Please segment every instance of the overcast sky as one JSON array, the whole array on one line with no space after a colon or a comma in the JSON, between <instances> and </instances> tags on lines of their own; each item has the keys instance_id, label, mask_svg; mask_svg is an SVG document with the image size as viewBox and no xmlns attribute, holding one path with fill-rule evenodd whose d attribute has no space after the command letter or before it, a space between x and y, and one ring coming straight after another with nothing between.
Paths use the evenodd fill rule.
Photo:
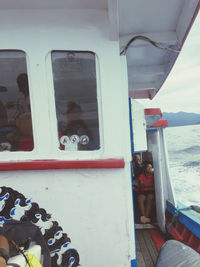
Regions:
<instances>
[{"instance_id":1,"label":"overcast sky","mask_svg":"<svg viewBox=\"0 0 200 267\"><path fill-rule=\"evenodd\" d=\"M161 108L161 112L177 112L182 111L187 112L200 113L200 13L199 13L194 23L175 64L163 86L154 98L153 100L137 100L144 105L145 108Z\"/></svg>"}]
</instances>

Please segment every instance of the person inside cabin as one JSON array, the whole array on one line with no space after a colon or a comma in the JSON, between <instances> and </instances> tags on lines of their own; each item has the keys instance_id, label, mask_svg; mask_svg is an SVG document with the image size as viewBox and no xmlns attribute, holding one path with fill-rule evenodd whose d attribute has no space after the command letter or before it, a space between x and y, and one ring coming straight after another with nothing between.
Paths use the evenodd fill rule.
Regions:
<instances>
[{"instance_id":1,"label":"person inside cabin","mask_svg":"<svg viewBox=\"0 0 200 267\"><path fill-rule=\"evenodd\" d=\"M138 200L139 208L141 214L140 219L141 223L150 223L151 221L150 216L151 218L152 202L153 204L154 194L154 175L152 169L152 164L149 162L145 162L144 165L143 170L144 170L142 174L140 174L138 178L139 184Z\"/></svg>"},{"instance_id":2,"label":"person inside cabin","mask_svg":"<svg viewBox=\"0 0 200 267\"><path fill-rule=\"evenodd\" d=\"M93 140L93 136L92 132L83 119L83 114L82 109L80 105L73 101L69 101L67 105L67 123L66 127L63 132L63 134L68 136L69 138L74 135L76 135L79 137L78 150L91 150L92 148ZM85 136L84 137L86 138L82 141L81 137Z\"/></svg>"},{"instance_id":3,"label":"person inside cabin","mask_svg":"<svg viewBox=\"0 0 200 267\"><path fill-rule=\"evenodd\" d=\"M32 121L30 112L26 112L28 113L24 113L19 116L16 121L16 125L20 133L20 136L17 149L19 151L32 151L34 147L33 138L32 125Z\"/></svg>"},{"instance_id":4,"label":"person inside cabin","mask_svg":"<svg viewBox=\"0 0 200 267\"><path fill-rule=\"evenodd\" d=\"M6 137L7 131L9 130L8 125L8 120L7 111L2 101L0 99L0 151L10 150L11 148L11 146Z\"/></svg>"},{"instance_id":5,"label":"person inside cabin","mask_svg":"<svg viewBox=\"0 0 200 267\"><path fill-rule=\"evenodd\" d=\"M9 132L6 136L11 145L11 151L16 151L19 149L18 146L21 139L25 136L29 136L29 132L31 131L27 130L28 132L27 134L24 133L24 127L26 127L21 124L25 125L25 119L31 116L30 109L30 101L29 92L28 77L26 73L20 73L17 77L16 81L20 92L23 94L23 98L21 97L15 102L11 101L7 102L7 108L12 110L14 108L12 118L10 118L9 125L13 127L12 131ZM26 115L22 118L24 118L24 122L20 124L21 126L19 126L19 122L22 119L19 119L22 114L29 114L28 116ZM27 119L28 126L27 124L27 128L29 128L30 123L29 123ZM21 127L23 128L22 130L19 128ZM30 147L29 149L24 151L29 151ZM31 130L32 132L32 127Z\"/></svg>"},{"instance_id":6,"label":"person inside cabin","mask_svg":"<svg viewBox=\"0 0 200 267\"><path fill-rule=\"evenodd\" d=\"M24 95L24 99L21 102L19 106L18 112L21 114L21 113L30 112L30 99L29 92L28 77L26 73L22 73L18 75L17 80L18 87L20 92Z\"/></svg>"},{"instance_id":7,"label":"person inside cabin","mask_svg":"<svg viewBox=\"0 0 200 267\"><path fill-rule=\"evenodd\" d=\"M2 101L0 99L0 129L1 129L8 126L8 118L7 111Z\"/></svg>"},{"instance_id":8,"label":"person inside cabin","mask_svg":"<svg viewBox=\"0 0 200 267\"><path fill-rule=\"evenodd\" d=\"M0 145L0 151L6 151L4 150L15 151L32 151L34 147L33 139L32 124L31 114L28 112L26 113L22 113L16 120L16 130L7 135L7 137L4 137L4 141L2 138ZM12 133L12 139L10 136ZM14 135L14 133L15 134L15 138Z\"/></svg>"},{"instance_id":9,"label":"person inside cabin","mask_svg":"<svg viewBox=\"0 0 200 267\"><path fill-rule=\"evenodd\" d=\"M30 112L30 101L29 92L28 77L26 73L20 73L17 77L16 81L19 91L20 92L16 95L20 97L15 100L16 101L8 101L6 105L7 109L12 110L13 110L12 118L10 118L10 120L9 124L11 124L15 125L16 120L19 116L21 114L26 112Z\"/></svg>"}]
</instances>

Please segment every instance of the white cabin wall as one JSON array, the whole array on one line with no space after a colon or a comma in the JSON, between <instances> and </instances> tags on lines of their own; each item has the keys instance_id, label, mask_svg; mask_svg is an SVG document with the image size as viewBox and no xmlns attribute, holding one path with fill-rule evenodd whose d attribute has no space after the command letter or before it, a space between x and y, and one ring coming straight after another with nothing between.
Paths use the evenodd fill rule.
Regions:
<instances>
[{"instance_id":1,"label":"white cabin wall","mask_svg":"<svg viewBox=\"0 0 200 267\"><path fill-rule=\"evenodd\" d=\"M86 11L60 10L0 10L0 32L1 38L0 49L17 49L24 50L28 56L28 71L32 101L32 109L34 136L37 140L35 150L31 152L5 152L0 154L0 161L44 159L52 158L66 160L117 158L125 158L125 168L119 169L99 169L27 171L0 172L1 185L11 187L38 203L40 207L45 209L52 214L53 219L57 220L72 241L72 246L77 249L80 256L80 264L84 267L123 267L130 266L131 260L136 258L133 225L130 161L131 150L130 141L126 141L130 133L129 125L128 94L126 79L122 77L121 63L119 53L119 42L109 41L109 29L106 11L84 10ZM99 84L98 93L101 97L99 101L99 113L101 141L102 148L98 151L79 153L81 152L70 153L55 150L53 139L57 130L57 124L54 116L50 117L55 109L52 101L48 101L54 94L52 76L51 72L47 72L48 67L45 61L47 54L52 50L83 50L95 52L98 58L99 70Z\"/></svg>"},{"instance_id":2,"label":"white cabin wall","mask_svg":"<svg viewBox=\"0 0 200 267\"><path fill-rule=\"evenodd\" d=\"M30 88L34 103L34 110L32 111L34 132L37 137L38 149L37 153L40 153L42 157L46 158L48 153L52 152L52 138L51 134L46 134L49 125L54 123L54 130L56 130L56 121L52 122L48 121L50 107L47 101L50 91L53 97L53 82L47 86L47 82L46 75L51 77L52 73L46 73L46 64L45 59L48 53L52 50L79 50L94 51L97 55L100 73L98 74L100 78L100 86L99 90L102 97L99 101L100 122L102 126L103 132L101 136L104 142L101 153L97 152L95 157L102 157L102 154L106 154L106 157L121 157L124 152L124 146L123 142L125 129L119 125L123 122L122 118L123 102L122 104L123 93L121 75L121 67L119 53L119 42L109 41L109 33L107 15L105 11L98 11L88 10L84 16L81 11L53 10L48 11L32 10L34 11L26 10L5 11L0 11L0 31L2 41L0 45L0 49L20 49L25 51L28 55L29 64ZM43 112L38 117L38 111L42 108ZM22 157L28 157L30 156L25 153ZM34 125L39 125L40 129ZM88 154L89 159L92 154ZM16 158L12 154L11 158ZM71 153L70 158L74 157ZM78 157L81 157L80 152ZM76 154L74 158L77 158Z\"/></svg>"},{"instance_id":3,"label":"white cabin wall","mask_svg":"<svg viewBox=\"0 0 200 267\"><path fill-rule=\"evenodd\" d=\"M133 134L132 132L133 139L133 142L134 152L138 152L145 151L147 150L147 146L146 127L146 123L144 111L144 108L142 104L132 99L131 100L131 105L132 121Z\"/></svg>"},{"instance_id":4,"label":"white cabin wall","mask_svg":"<svg viewBox=\"0 0 200 267\"><path fill-rule=\"evenodd\" d=\"M64 232L68 234L72 242L69 248L76 248L79 254L81 266L90 267L130 266L130 262L133 252L129 253L128 242L133 241L131 236L129 236L129 218L127 217L126 188L126 179L122 179L125 175L124 170L111 170L68 170L42 171L1 172L1 184L11 187L18 191L23 193L27 198L31 198L33 202L37 202L41 208L45 208L48 213L52 214L52 220L58 221Z\"/></svg>"},{"instance_id":5,"label":"white cabin wall","mask_svg":"<svg viewBox=\"0 0 200 267\"><path fill-rule=\"evenodd\" d=\"M148 134L148 152L152 152L153 162L154 173L155 187L155 194L156 208L157 222L160 229L164 232L165 232L165 201L164 194L165 192L163 180L163 174L161 162L161 153L159 139L159 134L157 130L154 131Z\"/></svg>"},{"instance_id":6,"label":"white cabin wall","mask_svg":"<svg viewBox=\"0 0 200 267\"><path fill-rule=\"evenodd\" d=\"M131 140L132 136L130 126L127 129L127 125L130 125L129 95L128 86L128 82L127 61L126 56L121 56L121 66L122 78L122 82L123 100L122 98L124 108L123 109L123 125L124 129L126 129L124 132L124 139L123 143L125 151L124 152L126 155L126 173L124 181L124 196L126 199L126 207L128 216L127 227L127 234L129 237L129 258L136 258L136 250L135 243L136 245L135 236L135 231L133 223L134 223L133 202L132 178L132 174L130 168L132 168L132 161L131 144Z\"/></svg>"},{"instance_id":7,"label":"white cabin wall","mask_svg":"<svg viewBox=\"0 0 200 267\"><path fill-rule=\"evenodd\" d=\"M165 142L164 129L165 128L158 128L148 133L148 151L152 152L154 172L155 182L156 204L157 219L158 223L159 226L162 231L165 232L165 218L166 202L167 200L176 205L176 201L175 200L173 187L169 172L169 167L167 150Z\"/></svg>"}]
</instances>

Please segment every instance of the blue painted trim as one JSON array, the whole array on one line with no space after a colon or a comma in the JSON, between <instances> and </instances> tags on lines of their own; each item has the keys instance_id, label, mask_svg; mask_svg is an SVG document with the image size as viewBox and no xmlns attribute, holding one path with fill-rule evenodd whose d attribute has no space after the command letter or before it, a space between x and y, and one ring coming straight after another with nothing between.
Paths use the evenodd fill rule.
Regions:
<instances>
[{"instance_id":1,"label":"blue painted trim","mask_svg":"<svg viewBox=\"0 0 200 267\"><path fill-rule=\"evenodd\" d=\"M134 150L133 135L133 131L132 118L132 114L131 109L132 111L131 106L131 99L129 96L129 117L130 131L131 145L131 151L133 155Z\"/></svg>"},{"instance_id":2,"label":"blue painted trim","mask_svg":"<svg viewBox=\"0 0 200 267\"><path fill-rule=\"evenodd\" d=\"M141 150L137 151L134 151L133 155L134 154L146 152L148 151L146 150Z\"/></svg>"},{"instance_id":3,"label":"blue painted trim","mask_svg":"<svg viewBox=\"0 0 200 267\"><path fill-rule=\"evenodd\" d=\"M191 209L187 210L180 210L188 207L182 204L183 203L178 202L178 208L176 208L173 204L168 201L167 202L167 209L173 216L177 211L179 212L178 221L180 222L195 235L199 238L200 238L200 219L198 219L195 215L196 212ZM190 214L188 213L189 210ZM192 212L194 215L191 214Z\"/></svg>"},{"instance_id":4,"label":"blue painted trim","mask_svg":"<svg viewBox=\"0 0 200 267\"><path fill-rule=\"evenodd\" d=\"M157 132L157 129L147 129L146 132L148 133Z\"/></svg>"},{"instance_id":5,"label":"blue painted trim","mask_svg":"<svg viewBox=\"0 0 200 267\"><path fill-rule=\"evenodd\" d=\"M129 116L130 130L131 146L131 150L132 154L134 153L134 149L133 134L133 127L132 120L131 103L131 99L129 96ZM133 172L132 167L132 162L130 162L131 180L132 199L133 211L133 225L135 221L134 216L134 197L132 187L133 189L132 178L133 175L132 170ZM136 259L131 260L131 267L137 267L137 254L136 243L136 239L135 226L134 228L134 232L135 238L134 243L135 241L135 251Z\"/></svg>"},{"instance_id":6,"label":"blue painted trim","mask_svg":"<svg viewBox=\"0 0 200 267\"><path fill-rule=\"evenodd\" d=\"M135 260L131 260L131 267L137 267L137 252L136 245L136 237L135 226L134 228L134 232L135 238L134 243L135 241L135 252L136 258ZM134 214L134 193L132 189L132 197L133 213L133 224L135 223ZM133 173L132 166L132 162L130 162L131 178L131 190L133 187L132 181ZM132 266L132 261L133 263L134 264L136 264L136 265L133 265ZM136 262L136 263L134 263L135 262Z\"/></svg>"},{"instance_id":7,"label":"blue painted trim","mask_svg":"<svg viewBox=\"0 0 200 267\"><path fill-rule=\"evenodd\" d=\"M131 260L131 267L137 267L137 260Z\"/></svg>"}]
</instances>

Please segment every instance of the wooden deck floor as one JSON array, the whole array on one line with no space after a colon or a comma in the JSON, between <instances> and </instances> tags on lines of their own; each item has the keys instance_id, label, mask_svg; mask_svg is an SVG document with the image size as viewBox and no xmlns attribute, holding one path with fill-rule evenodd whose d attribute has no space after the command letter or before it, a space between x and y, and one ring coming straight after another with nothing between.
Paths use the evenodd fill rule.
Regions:
<instances>
[{"instance_id":1,"label":"wooden deck floor","mask_svg":"<svg viewBox=\"0 0 200 267\"><path fill-rule=\"evenodd\" d=\"M155 266L158 255L158 252L152 239L148 229L140 229L136 230L136 239L137 253L137 257L138 267L153 267Z\"/></svg>"}]
</instances>

